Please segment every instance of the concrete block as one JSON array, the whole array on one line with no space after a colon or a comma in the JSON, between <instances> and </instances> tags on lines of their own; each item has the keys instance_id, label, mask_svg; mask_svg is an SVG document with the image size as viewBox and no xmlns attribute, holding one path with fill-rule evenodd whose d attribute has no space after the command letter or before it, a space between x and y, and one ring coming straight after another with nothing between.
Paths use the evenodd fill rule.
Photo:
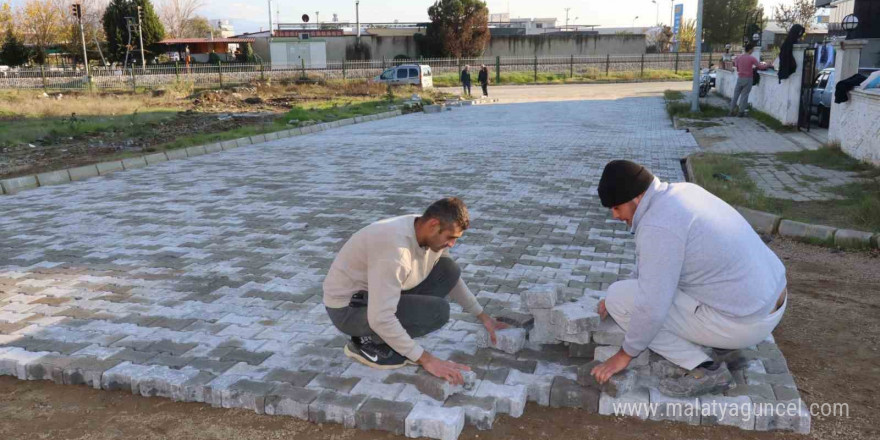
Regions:
<instances>
[{"instance_id":1,"label":"concrete block","mask_svg":"<svg viewBox=\"0 0 880 440\"><path fill-rule=\"evenodd\" d=\"M220 142L220 146L224 151L234 149L239 147L238 141L234 139L232 140L228 140Z\"/></svg>"},{"instance_id":2,"label":"concrete block","mask_svg":"<svg viewBox=\"0 0 880 440\"><path fill-rule=\"evenodd\" d=\"M347 428L354 428L356 424L355 416L357 411L367 400L367 396L357 395L352 396L327 390L321 393L309 406L309 420L315 423L326 423L331 422L341 424Z\"/></svg>"},{"instance_id":3,"label":"concrete block","mask_svg":"<svg viewBox=\"0 0 880 440\"><path fill-rule=\"evenodd\" d=\"M405 435L410 438L414 438L423 437L442 440L453 440L457 439L463 429L465 421L465 412L463 408L457 407L435 407L421 403L414 406L408 415L405 420Z\"/></svg>"},{"instance_id":4,"label":"concrete block","mask_svg":"<svg viewBox=\"0 0 880 440\"><path fill-rule=\"evenodd\" d=\"M206 402L206 393L210 392L208 384L216 378L215 374L205 371L198 371L198 373L182 384L172 384L171 389L171 398L177 401L194 402ZM186 367L183 369L190 369Z\"/></svg>"},{"instance_id":5,"label":"concrete block","mask_svg":"<svg viewBox=\"0 0 880 440\"><path fill-rule=\"evenodd\" d=\"M521 297L528 310L539 309L551 309L556 306L558 299L558 291L556 286L552 284L546 284L544 285L535 286L526 291L521 293Z\"/></svg>"},{"instance_id":6,"label":"concrete block","mask_svg":"<svg viewBox=\"0 0 880 440\"><path fill-rule=\"evenodd\" d=\"M442 112L445 106L442 104L434 104L430 105L427 105L423 106L423 112L429 114ZM356 123L359 122L356 116L355 121Z\"/></svg>"},{"instance_id":7,"label":"concrete block","mask_svg":"<svg viewBox=\"0 0 880 440\"><path fill-rule=\"evenodd\" d=\"M223 151L222 143L217 142L219 143L215 143L209 144L204 146L206 154L214 153L218 152Z\"/></svg>"},{"instance_id":8,"label":"concrete block","mask_svg":"<svg viewBox=\"0 0 880 440\"><path fill-rule=\"evenodd\" d=\"M84 166L68 169L71 181L80 181L85 180L89 178L99 176L99 172L96 165L87 165Z\"/></svg>"},{"instance_id":9,"label":"concrete block","mask_svg":"<svg viewBox=\"0 0 880 440\"><path fill-rule=\"evenodd\" d=\"M63 383L70 385L86 385L96 389L103 389L103 377L107 371L119 365L122 361L109 359L103 360L87 357L82 358L76 358L68 364L63 371Z\"/></svg>"},{"instance_id":10,"label":"concrete block","mask_svg":"<svg viewBox=\"0 0 880 440\"><path fill-rule=\"evenodd\" d=\"M551 390L553 382L553 376L524 373L514 369L511 369L504 383L506 385L524 385L527 390L527 400L535 402L542 406L549 406Z\"/></svg>"},{"instance_id":11,"label":"concrete block","mask_svg":"<svg viewBox=\"0 0 880 440\"><path fill-rule=\"evenodd\" d=\"M355 424L357 428L364 430L378 430L391 432L398 435L404 435L406 432L406 421L407 417L414 406L413 403L392 401L376 398L371 398L364 403L357 411L355 417Z\"/></svg>"},{"instance_id":12,"label":"concrete block","mask_svg":"<svg viewBox=\"0 0 880 440\"><path fill-rule=\"evenodd\" d=\"M556 336L559 341L576 344L586 344L590 343L591 339L591 332L582 332L575 334L557 334Z\"/></svg>"},{"instance_id":13,"label":"concrete block","mask_svg":"<svg viewBox=\"0 0 880 440\"><path fill-rule=\"evenodd\" d=\"M741 396L747 396L755 400L775 400L775 394L771 385L761 384L763 385L742 385L738 384L735 388L728 389L723 395L732 397Z\"/></svg>"},{"instance_id":14,"label":"concrete block","mask_svg":"<svg viewBox=\"0 0 880 440\"><path fill-rule=\"evenodd\" d=\"M101 388L108 391L119 390L132 390L132 378L140 375L152 367L138 364L133 364L130 362L123 362L104 372L101 378Z\"/></svg>"},{"instance_id":15,"label":"concrete block","mask_svg":"<svg viewBox=\"0 0 880 440\"><path fill-rule=\"evenodd\" d=\"M50 353L34 362L27 364L25 368L26 376L27 380L50 380L58 384L63 384L63 370L75 359L66 356Z\"/></svg>"},{"instance_id":16,"label":"concrete block","mask_svg":"<svg viewBox=\"0 0 880 440\"><path fill-rule=\"evenodd\" d=\"M580 386L576 381L562 376L555 376L550 395L550 406L555 408L566 407L581 408L592 413L597 413L600 391L597 389Z\"/></svg>"},{"instance_id":17,"label":"concrete block","mask_svg":"<svg viewBox=\"0 0 880 440\"><path fill-rule=\"evenodd\" d=\"M556 335L553 327L550 321L551 313L551 309L535 309L530 311L534 317L534 324L533 328L529 330L528 339L530 343L536 343L540 344L547 343L556 343L557 341Z\"/></svg>"},{"instance_id":18,"label":"concrete block","mask_svg":"<svg viewBox=\"0 0 880 440\"><path fill-rule=\"evenodd\" d=\"M780 236L803 239L811 239L826 242L832 242L836 229L832 227L821 225L815 225L787 220L781 220L778 230Z\"/></svg>"},{"instance_id":19,"label":"concrete block","mask_svg":"<svg viewBox=\"0 0 880 440\"><path fill-rule=\"evenodd\" d=\"M152 397L156 396L172 398L175 390L191 379L199 374L199 371L191 368L183 369L174 369L166 367L159 367L150 369L150 374L138 382L138 388L137 392L141 395L147 397Z\"/></svg>"},{"instance_id":20,"label":"concrete block","mask_svg":"<svg viewBox=\"0 0 880 440\"><path fill-rule=\"evenodd\" d=\"M260 135L256 135L250 136L250 144L252 145L266 142L266 136L263 134L258 134ZM243 145L238 145L241 146Z\"/></svg>"},{"instance_id":21,"label":"concrete block","mask_svg":"<svg viewBox=\"0 0 880 440\"><path fill-rule=\"evenodd\" d=\"M834 241L836 246L848 248L869 248L872 246L871 242L873 235L872 233L847 229L838 229L834 236Z\"/></svg>"},{"instance_id":22,"label":"concrete block","mask_svg":"<svg viewBox=\"0 0 880 440\"><path fill-rule=\"evenodd\" d=\"M265 414L265 397L275 388L275 384L267 382L260 382L244 379L235 383L222 392L222 407L227 408L242 408L254 410L258 414Z\"/></svg>"},{"instance_id":23,"label":"concrete block","mask_svg":"<svg viewBox=\"0 0 880 440\"><path fill-rule=\"evenodd\" d=\"M206 152L205 146L191 146L193 147L189 147L185 148L185 151L188 157L194 157L202 155L207 154L207 150Z\"/></svg>"},{"instance_id":24,"label":"concrete block","mask_svg":"<svg viewBox=\"0 0 880 440\"><path fill-rule=\"evenodd\" d=\"M481 348L493 348L510 354L514 354L520 351L524 346L527 333L525 329L519 328L510 328L496 331L496 343L492 344L491 340L487 331L483 329L477 332L476 345Z\"/></svg>"},{"instance_id":25,"label":"concrete block","mask_svg":"<svg viewBox=\"0 0 880 440\"><path fill-rule=\"evenodd\" d=\"M31 175L32 176L24 176L10 179L0 180L0 188L2 188L2 192L8 195L16 194L21 191L38 187L39 185L35 176Z\"/></svg>"},{"instance_id":26,"label":"concrete block","mask_svg":"<svg viewBox=\"0 0 880 440\"><path fill-rule=\"evenodd\" d=\"M599 400L599 414L604 415L608 415L634 417L644 420L648 419L651 410L649 406L650 402L649 391L645 388L637 388L630 391L617 397L613 397L606 393L601 393Z\"/></svg>"},{"instance_id":27,"label":"concrete block","mask_svg":"<svg viewBox=\"0 0 880 440\"><path fill-rule=\"evenodd\" d=\"M741 207L736 207L736 209L753 228L757 232L760 234L776 234L782 218L780 216L764 212Z\"/></svg>"},{"instance_id":28,"label":"concrete block","mask_svg":"<svg viewBox=\"0 0 880 440\"><path fill-rule=\"evenodd\" d=\"M243 138L238 138L234 140L236 147L242 147L249 146L255 143L254 141L253 143L252 137L241 137Z\"/></svg>"},{"instance_id":29,"label":"concrete block","mask_svg":"<svg viewBox=\"0 0 880 440\"><path fill-rule=\"evenodd\" d=\"M505 385L497 384L487 380L483 380L477 387L473 395L475 397L493 397L497 399L497 404L496 409L498 413L504 413L516 418L522 415L528 396L528 392L525 385Z\"/></svg>"},{"instance_id":30,"label":"concrete block","mask_svg":"<svg viewBox=\"0 0 880 440\"><path fill-rule=\"evenodd\" d=\"M746 396L729 397L721 396L706 396L701 398L701 425L715 425L734 426L746 430L753 430L755 426L755 418L752 409L752 403L750 398Z\"/></svg>"},{"instance_id":31,"label":"concrete block","mask_svg":"<svg viewBox=\"0 0 880 440\"><path fill-rule=\"evenodd\" d=\"M295 386L289 383L282 383L273 388L265 397L265 413L271 415L288 415L303 420L309 420L309 406L319 395L320 391Z\"/></svg>"},{"instance_id":32,"label":"concrete block","mask_svg":"<svg viewBox=\"0 0 880 440\"><path fill-rule=\"evenodd\" d=\"M56 185L70 182L70 176L68 170L60 170L56 171L41 173L37 174L36 177L40 187L47 186Z\"/></svg>"},{"instance_id":33,"label":"concrete block","mask_svg":"<svg viewBox=\"0 0 880 440\"><path fill-rule=\"evenodd\" d=\"M168 160L177 160L184 159L188 158L186 150L182 148L177 149L167 150L166 149L165 154Z\"/></svg>"},{"instance_id":34,"label":"concrete block","mask_svg":"<svg viewBox=\"0 0 880 440\"><path fill-rule=\"evenodd\" d=\"M574 343L569 345L569 357L576 358L580 358L593 359L596 347L596 343L584 344L578 344Z\"/></svg>"},{"instance_id":35,"label":"concrete block","mask_svg":"<svg viewBox=\"0 0 880 440\"><path fill-rule=\"evenodd\" d=\"M554 307L551 312L551 324L555 327L557 335L571 334L575 334L592 331L598 327L600 320L598 313L594 310L587 309L579 304L571 303Z\"/></svg>"},{"instance_id":36,"label":"concrete block","mask_svg":"<svg viewBox=\"0 0 880 440\"><path fill-rule=\"evenodd\" d=\"M416 374L394 373L390 375L382 381L386 384L409 384L414 386L421 392L435 400L444 401L450 396L456 393L465 391L465 387L453 385L444 379L436 377L422 370ZM463 376L466 375L466 384L472 388L476 377L476 373L472 372L462 372ZM383 398L390 400L394 400L384 395Z\"/></svg>"},{"instance_id":37,"label":"concrete block","mask_svg":"<svg viewBox=\"0 0 880 440\"><path fill-rule=\"evenodd\" d=\"M780 385L771 385L775 396L775 400L782 402L786 402L800 399L800 395L797 389Z\"/></svg>"},{"instance_id":38,"label":"concrete block","mask_svg":"<svg viewBox=\"0 0 880 440\"><path fill-rule=\"evenodd\" d=\"M421 392L413 385L409 384L405 384L403 390L395 399L396 401L407 402L414 404L421 402L425 402L427 404L435 406L442 406L444 402L433 398Z\"/></svg>"},{"instance_id":39,"label":"concrete block","mask_svg":"<svg viewBox=\"0 0 880 440\"><path fill-rule=\"evenodd\" d=\"M701 410L699 398L679 398L667 396L661 393L656 388L649 388L649 394L653 412L648 419L655 420L667 420L683 422L693 425L699 425L701 420Z\"/></svg>"},{"instance_id":40,"label":"concrete block","mask_svg":"<svg viewBox=\"0 0 880 440\"><path fill-rule=\"evenodd\" d=\"M766 373L773 374L790 374L787 365L785 358L781 356L777 357L761 359Z\"/></svg>"},{"instance_id":41,"label":"concrete block","mask_svg":"<svg viewBox=\"0 0 880 440\"><path fill-rule=\"evenodd\" d=\"M592 369L602 363L595 360L579 366L577 374L577 381L580 385L596 389L607 394L612 397L617 397L630 391L636 387L636 372L630 369L626 369L614 375L604 384L599 384L591 373Z\"/></svg>"},{"instance_id":42,"label":"concrete block","mask_svg":"<svg viewBox=\"0 0 880 440\"><path fill-rule=\"evenodd\" d=\"M592 331L592 341L599 345L609 345L622 346L623 344L626 332L609 316L608 318L601 320L596 330Z\"/></svg>"},{"instance_id":43,"label":"concrete block","mask_svg":"<svg viewBox=\"0 0 880 440\"><path fill-rule=\"evenodd\" d=\"M147 166L147 162L143 156L138 156L140 157L135 157L123 159L122 163L125 170L130 170L134 169L143 168Z\"/></svg>"},{"instance_id":44,"label":"concrete block","mask_svg":"<svg viewBox=\"0 0 880 440\"><path fill-rule=\"evenodd\" d=\"M596 346L594 353L594 359L603 362L607 360L617 353L622 348L619 346ZM628 367L629 368L635 368L649 365L650 355L648 350L644 350L639 355L632 359Z\"/></svg>"},{"instance_id":45,"label":"concrete block","mask_svg":"<svg viewBox=\"0 0 880 440\"><path fill-rule=\"evenodd\" d=\"M100 175L106 175L114 172L126 170L122 161L112 161L110 162L106 162L98 163L96 166Z\"/></svg>"},{"instance_id":46,"label":"concrete block","mask_svg":"<svg viewBox=\"0 0 880 440\"><path fill-rule=\"evenodd\" d=\"M802 434L809 434L811 427L811 416L808 406L800 399L795 401L783 402L768 400L753 399L755 419L755 430L759 431L778 430L787 430L796 432Z\"/></svg>"},{"instance_id":47,"label":"concrete block","mask_svg":"<svg viewBox=\"0 0 880 440\"><path fill-rule=\"evenodd\" d=\"M350 394L355 395L364 395L368 397L377 397L386 400L394 400L400 393L403 389L405 384L398 383L390 384L378 382L370 380L361 380L351 389Z\"/></svg>"},{"instance_id":48,"label":"concrete block","mask_svg":"<svg viewBox=\"0 0 880 440\"><path fill-rule=\"evenodd\" d=\"M159 152L161 153L156 153L143 156L145 160L148 165L152 165L168 161L168 157L166 156L165 152Z\"/></svg>"},{"instance_id":49,"label":"concrete block","mask_svg":"<svg viewBox=\"0 0 880 440\"><path fill-rule=\"evenodd\" d=\"M456 394L447 399L443 406L448 407L459 407L463 409L465 413L465 420L467 424L473 426L479 430L487 430L491 429L495 419L497 410L496 405L496 399L489 397L476 397L460 394Z\"/></svg>"},{"instance_id":50,"label":"concrete block","mask_svg":"<svg viewBox=\"0 0 880 440\"><path fill-rule=\"evenodd\" d=\"M797 388L797 387L791 375L787 373L777 374L767 374L758 372L754 372L746 370L744 373L745 380L748 385L760 385L764 384L769 385L779 385L791 388Z\"/></svg>"},{"instance_id":51,"label":"concrete block","mask_svg":"<svg viewBox=\"0 0 880 440\"><path fill-rule=\"evenodd\" d=\"M280 137L279 136L278 132L271 132L269 133L265 133L264 136L267 142L270 141L276 140Z\"/></svg>"}]
</instances>

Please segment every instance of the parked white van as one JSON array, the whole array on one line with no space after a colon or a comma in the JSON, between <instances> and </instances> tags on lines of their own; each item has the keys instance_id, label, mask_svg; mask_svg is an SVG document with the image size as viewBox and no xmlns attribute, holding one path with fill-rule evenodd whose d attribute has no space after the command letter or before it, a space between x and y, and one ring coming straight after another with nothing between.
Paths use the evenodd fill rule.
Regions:
<instances>
[{"instance_id":1,"label":"parked white van","mask_svg":"<svg viewBox=\"0 0 880 440\"><path fill-rule=\"evenodd\" d=\"M373 81L379 83L389 83L393 85L415 85L424 89L433 88L432 72L430 66L426 65L410 64L405 64L386 69L382 74L373 78Z\"/></svg>"}]
</instances>

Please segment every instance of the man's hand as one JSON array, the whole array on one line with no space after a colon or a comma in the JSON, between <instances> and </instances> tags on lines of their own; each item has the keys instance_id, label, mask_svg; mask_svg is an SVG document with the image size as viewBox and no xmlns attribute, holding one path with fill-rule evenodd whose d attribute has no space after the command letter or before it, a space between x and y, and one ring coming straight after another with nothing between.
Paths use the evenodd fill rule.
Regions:
<instances>
[{"instance_id":1,"label":"man's hand","mask_svg":"<svg viewBox=\"0 0 880 440\"><path fill-rule=\"evenodd\" d=\"M602 320L606 319L608 315L607 309L605 305L605 299L601 299L598 304L597 308L597 312Z\"/></svg>"},{"instance_id":2,"label":"man's hand","mask_svg":"<svg viewBox=\"0 0 880 440\"><path fill-rule=\"evenodd\" d=\"M626 368L633 357L629 356L621 347L620 351L603 363L595 367L591 370L591 374L595 377L597 382L601 384L606 382L615 374Z\"/></svg>"},{"instance_id":3,"label":"man's hand","mask_svg":"<svg viewBox=\"0 0 880 440\"><path fill-rule=\"evenodd\" d=\"M464 381L462 376L461 371L471 371L468 366L440 359L433 356L429 352L425 351L419 359L418 362L426 371L435 376L446 380L454 385L463 385Z\"/></svg>"},{"instance_id":4,"label":"man's hand","mask_svg":"<svg viewBox=\"0 0 880 440\"><path fill-rule=\"evenodd\" d=\"M497 342L495 331L505 329L510 327L508 324L498 321L487 314L487 313L483 312L476 317L481 320L489 335L491 341L494 346Z\"/></svg>"}]
</instances>

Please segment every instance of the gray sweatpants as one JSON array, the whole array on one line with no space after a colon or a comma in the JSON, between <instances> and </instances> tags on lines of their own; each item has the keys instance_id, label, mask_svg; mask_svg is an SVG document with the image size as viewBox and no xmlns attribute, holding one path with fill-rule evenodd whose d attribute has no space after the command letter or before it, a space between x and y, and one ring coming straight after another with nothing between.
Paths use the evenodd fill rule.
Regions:
<instances>
[{"instance_id":1,"label":"gray sweatpants","mask_svg":"<svg viewBox=\"0 0 880 440\"><path fill-rule=\"evenodd\" d=\"M748 105L748 99L753 82L753 78L749 77L750 78L738 78L735 87L733 95L730 104L730 111L732 114L737 106L737 100L740 114L744 113Z\"/></svg>"},{"instance_id":2,"label":"gray sweatpants","mask_svg":"<svg viewBox=\"0 0 880 440\"><path fill-rule=\"evenodd\" d=\"M458 265L451 258L441 257L427 277L420 284L409 290L402 291L395 316L411 338L420 337L439 329L449 321L450 305L446 297L459 280L461 271ZM367 291L359 291L348 306L339 308L326 308L331 321L341 332L350 336L370 336L381 340L370 327L367 318Z\"/></svg>"}]
</instances>

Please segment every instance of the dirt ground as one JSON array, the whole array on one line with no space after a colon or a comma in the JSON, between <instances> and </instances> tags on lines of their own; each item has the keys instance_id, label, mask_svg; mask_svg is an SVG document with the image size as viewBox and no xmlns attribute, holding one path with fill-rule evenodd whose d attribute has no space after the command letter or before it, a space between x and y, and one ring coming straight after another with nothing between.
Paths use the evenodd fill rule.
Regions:
<instances>
[{"instance_id":1,"label":"dirt ground","mask_svg":"<svg viewBox=\"0 0 880 440\"><path fill-rule=\"evenodd\" d=\"M668 422L650 422L589 414L581 410L547 408L529 404L522 418L499 417L492 431L479 431L467 426L461 439L504 439L519 438L542 439L728 439L873 439L880 438L880 426L876 421L880 390L880 370L878 353L880 298L880 254L864 252L844 252L775 238L771 245L788 267L790 306L775 335L793 373L802 396L809 403L847 403L850 417L813 417L812 435L806 437L792 433L743 431L728 427L697 427ZM146 398L122 392L108 392L77 386L62 386L43 381L20 381L3 375L0 379L0 438L5 439L293 439L326 440L403 438L388 433L345 429L338 425L318 425L286 417L262 416L243 410L221 409L195 403L181 403L159 398Z\"/></svg>"}]
</instances>

